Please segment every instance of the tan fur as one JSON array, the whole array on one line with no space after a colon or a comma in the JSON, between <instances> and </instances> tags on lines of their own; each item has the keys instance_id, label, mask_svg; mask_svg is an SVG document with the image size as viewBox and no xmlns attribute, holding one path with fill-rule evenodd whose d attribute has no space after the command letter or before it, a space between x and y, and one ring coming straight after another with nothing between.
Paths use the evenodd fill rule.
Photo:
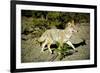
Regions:
<instances>
[{"instance_id":1,"label":"tan fur","mask_svg":"<svg viewBox=\"0 0 100 73\"><path fill-rule=\"evenodd\" d=\"M73 32L77 32L76 27L75 29L74 21L70 21L72 22L68 22L68 28L67 26L64 30L58 29L52 29L46 30L43 34L38 40L40 42L44 42L42 43L42 47L41 51L42 53L46 44L49 50L51 54L52 52L50 48L51 44L56 44L57 41L60 45L59 46L59 47L63 46L63 43L66 43L74 49L75 49L75 48L69 40L71 37L73 33Z\"/></svg>"}]
</instances>

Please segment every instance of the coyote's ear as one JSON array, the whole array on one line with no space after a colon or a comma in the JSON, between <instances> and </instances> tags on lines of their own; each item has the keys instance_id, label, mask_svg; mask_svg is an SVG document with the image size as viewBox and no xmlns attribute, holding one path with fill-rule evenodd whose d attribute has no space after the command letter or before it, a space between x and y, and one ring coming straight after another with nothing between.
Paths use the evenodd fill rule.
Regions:
<instances>
[{"instance_id":1,"label":"coyote's ear","mask_svg":"<svg viewBox=\"0 0 100 73\"><path fill-rule=\"evenodd\" d=\"M76 24L75 23L74 20L71 21L72 25Z\"/></svg>"},{"instance_id":2,"label":"coyote's ear","mask_svg":"<svg viewBox=\"0 0 100 73\"><path fill-rule=\"evenodd\" d=\"M71 26L71 23L70 22L66 23L69 25L67 26Z\"/></svg>"},{"instance_id":3,"label":"coyote's ear","mask_svg":"<svg viewBox=\"0 0 100 73\"><path fill-rule=\"evenodd\" d=\"M74 20L70 20L72 21L68 22L68 26L74 26L75 24L74 25Z\"/></svg>"}]
</instances>

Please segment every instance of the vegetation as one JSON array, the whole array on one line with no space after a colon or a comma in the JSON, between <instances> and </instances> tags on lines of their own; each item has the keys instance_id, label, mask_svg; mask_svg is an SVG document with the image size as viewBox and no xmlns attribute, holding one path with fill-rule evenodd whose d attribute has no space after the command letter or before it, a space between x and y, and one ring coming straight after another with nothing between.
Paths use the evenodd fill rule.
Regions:
<instances>
[{"instance_id":1,"label":"vegetation","mask_svg":"<svg viewBox=\"0 0 100 73\"><path fill-rule=\"evenodd\" d=\"M39 27L39 29L43 29L44 30L52 28L56 28L63 29L66 25L65 24L72 19L74 19L76 23L85 22L87 23L91 21L88 20L90 19L90 15L87 13L81 13L67 12L59 12L45 11L38 11L26 10L22 10L22 19L26 17L26 20L21 23L23 23L22 26L22 34L24 31L28 31L28 32L32 31L34 27ZM27 19L28 18L30 19Z\"/></svg>"}]
</instances>

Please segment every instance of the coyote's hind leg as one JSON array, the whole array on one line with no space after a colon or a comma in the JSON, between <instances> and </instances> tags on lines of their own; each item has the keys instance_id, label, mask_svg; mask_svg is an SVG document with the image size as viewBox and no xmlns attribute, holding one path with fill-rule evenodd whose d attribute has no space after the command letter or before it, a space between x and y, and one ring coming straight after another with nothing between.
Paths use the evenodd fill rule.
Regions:
<instances>
[{"instance_id":1,"label":"coyote's hind leg","mask_svg":"<svg viewBox=\"0 0 100 73\"><path fill-rule=\"evenodd\" d=\"M52 55L52 51L50 47L51 44L46 45L48 46L48 49Z\"/></svg>"},{"instance_id":2,"label":"coyote's hind leg","mask_svg":"<svg viewBox=\"0 0 100 73\"><path fill-rule=\"evenodd\" d=\"M46 46L47 42L46 40L42 45L41 52L44 52L44 47Z\"/></svg>"}]
</instances>

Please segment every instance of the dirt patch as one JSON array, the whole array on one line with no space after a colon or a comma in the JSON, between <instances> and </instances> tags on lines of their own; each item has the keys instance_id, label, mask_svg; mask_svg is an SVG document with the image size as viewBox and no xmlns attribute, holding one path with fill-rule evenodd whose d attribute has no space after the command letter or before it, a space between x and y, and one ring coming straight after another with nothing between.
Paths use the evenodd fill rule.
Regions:
<instances>
[{"instance_id":1,"label":"dirt patch","mask_svg":"<svg viewBox=\"0 0 100 73\"><path fill-rule=\"evenodd\" d=\"M22 35L22 38L25 38L21 40L21 61L22 63L33 62L39 62L54 61L62 61L77 60L83 60L90 59L90 32L89 34L90 30L89 26L80 26L79 28L79 32L74 34L73 35L70 40L74 45L76 48L77 52L73 52L75 53L65 55L61 60L57 57L59 57L56 51L55 50L53 54L50 54L50 53L47 48L43 53L39 52L41 51L41 47L39 42L37 42L37 39L40 37L35 37L35 39L33 34L26 35ZM54 50L57 48L52 48L52 50Z\"/></svg>"}]
</instances>

